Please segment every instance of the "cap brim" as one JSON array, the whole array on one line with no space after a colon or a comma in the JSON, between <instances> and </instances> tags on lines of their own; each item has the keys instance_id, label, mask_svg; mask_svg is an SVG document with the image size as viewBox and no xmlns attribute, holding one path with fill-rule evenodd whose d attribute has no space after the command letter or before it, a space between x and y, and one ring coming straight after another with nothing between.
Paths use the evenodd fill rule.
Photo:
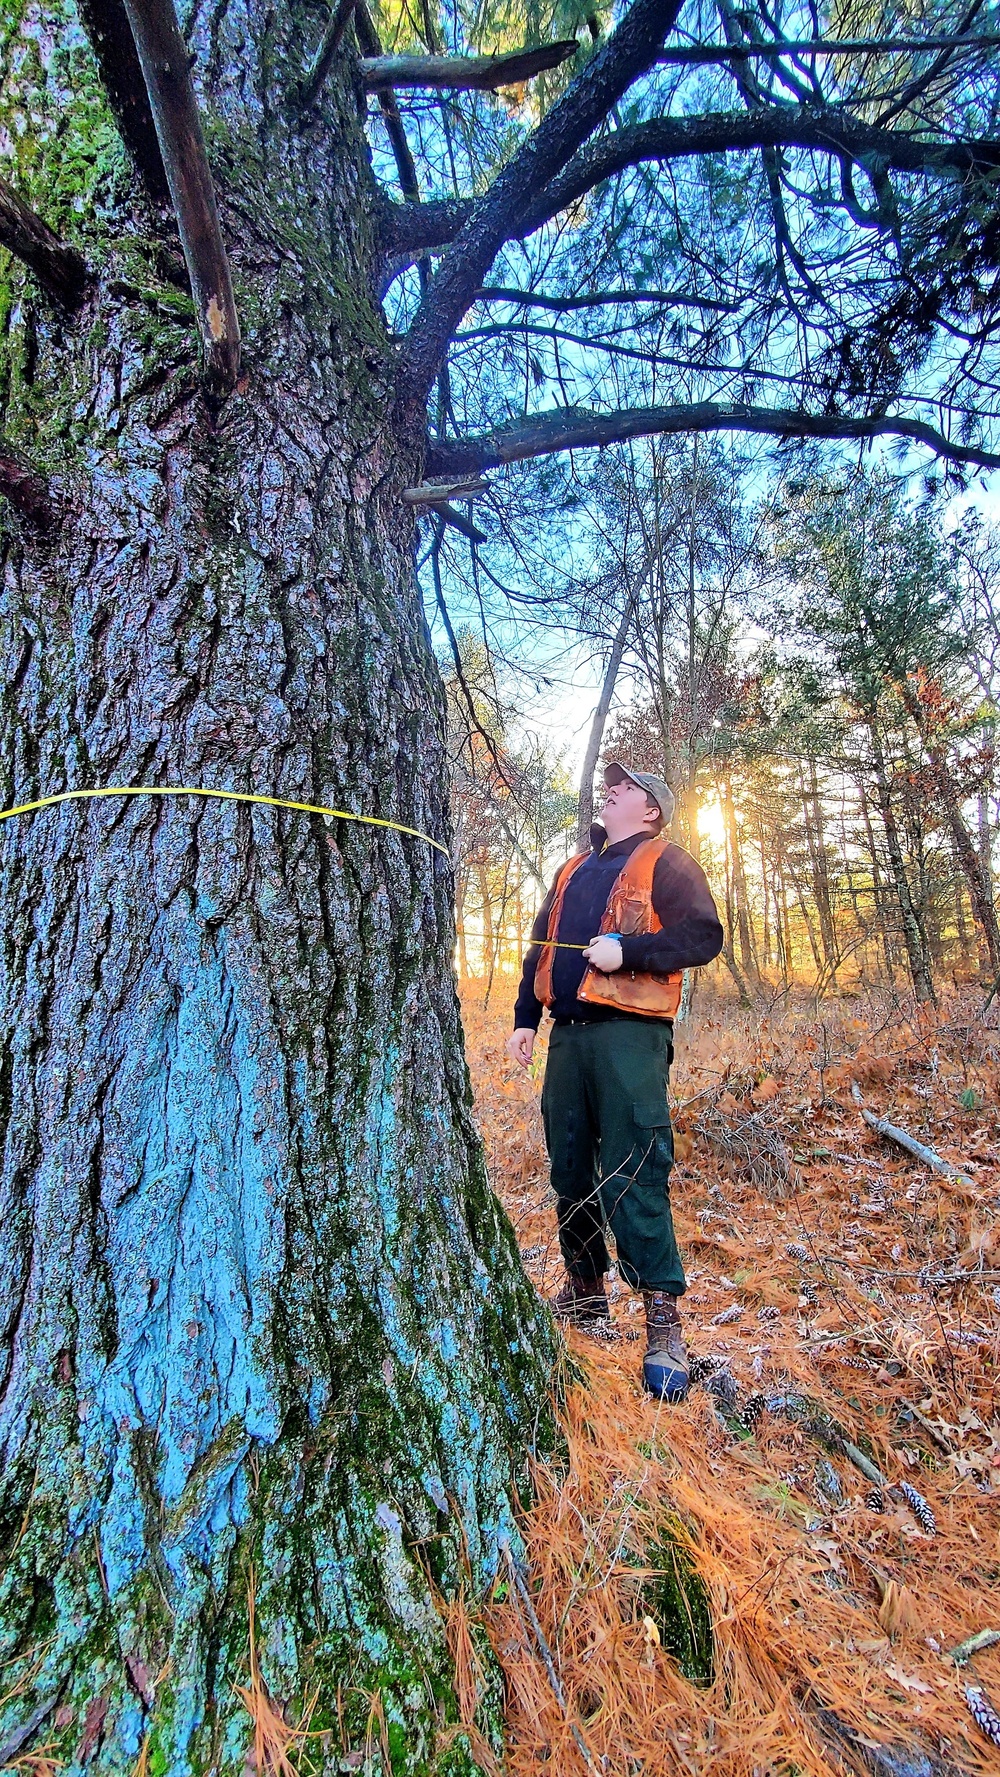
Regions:
<instances>
[{"instance_id":1,"label":"cap brim","mask_svg":"<svg viewBox=\"0 0 1000 1777\"><path fill-rule=\"evenodd\" d=\"M607 788L623 781L629 781L635 784L640 788L645 789L635 774L618 762L611 762L606 767L604 773L604 782Z\"/></svg>"}]
</instances>

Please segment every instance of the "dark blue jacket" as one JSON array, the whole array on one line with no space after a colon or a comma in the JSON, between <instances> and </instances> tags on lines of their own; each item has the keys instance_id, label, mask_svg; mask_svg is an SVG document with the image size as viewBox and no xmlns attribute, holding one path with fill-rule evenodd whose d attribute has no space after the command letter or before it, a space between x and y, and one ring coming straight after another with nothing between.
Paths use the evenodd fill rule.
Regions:
<instances>
[{"instance_id":1,"label":"dark blue jacket","mask_svg":"<svg viewBox=\"0 0 1000 1777\"><path fill-rule=\"evenodd\" d=\"M698 862L679 846L670 843L656 864L652 888L653 905L663 929L655 934L622 937L623 968L667 974L710 962L722 949L723 932L708 882ZM598 933L614 883L631 852L647 837L640 833L608 846L603 827L595 826L591 832L593 851L573 873L565 893L558 937L565 944L588 944ZM578 1000L577 994L587 963L580 950L554 950L552 1015L557 1022L643 1016ZM514 1020L516 1028L538 1028L543 1008L534 991L535 969L541 953L536 942L546 937L549 914L555 891L554 882L532 926L532 945L526 953Z\"/></svg>"}]
</instances>

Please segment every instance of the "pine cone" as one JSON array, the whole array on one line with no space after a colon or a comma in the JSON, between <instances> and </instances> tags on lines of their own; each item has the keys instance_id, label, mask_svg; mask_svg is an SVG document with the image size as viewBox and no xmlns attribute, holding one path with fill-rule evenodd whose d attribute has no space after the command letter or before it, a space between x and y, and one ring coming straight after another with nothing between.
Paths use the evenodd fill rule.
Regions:
<instances>
[{"instance_id":1,"label":"pine cone","mask_svg":"<svg viewBox=\"0 0 1000 1777\"><path fill-rule=\"evenodd\" d=\"M972 1715L983 1734L996 1745L1000 1747L1000 1717L987 1698L980 1686L965 1686L964 1691L965 1698Z\"/></svg>"},{"instance_id":2,"label":"pine cone","mask_svg":"<svg viewBox=\"0 0 1000 1777\"><path fill-rule=\"evenodd\" d=\"M735 1379L729 1369L721 1366L707 1381L705 1385L708 1392L712 1394L718 1404L725 1413L733 1413L737 1407L738 1391Z\"/></svg>"},{"instance_id":3,"label":"pine cone","mask_svg":"<svg viewBox=\"0 0 1000 1777\"><path fill-rule=\"evenodd\" d=\"M723 1366L725 1359L718 1357L703 1355L694 1357L690 1364L689 1380L692 1385L702 1382Z\"/></svg>"},{"instance_id":4,"label":"pine cone","mask_svg":"<svg viewBox=\"0 0 1000 1777\"><path fill-rule=\"evenodd\" d=\"M909 1483L902 1482L898 1490L907 1503L922 1529L930 1536L936 1535L937 1531L936 1518L926 1499Z\"/></svg>"},{"instance_id":5,"label":"pine cone","mask_svg":"<svg viewBox=\"0 0 1000 1777\"><path fill-rule=\"evenodd\" d=\"M886 1508L884 1495L882 1489L875 1487L866 1495L865 1502L868 1509L876 1513L884 1513Z\"/></svg>"},{"instance_id":6,"label":"pine cone","mask_svg":"<svg viewBox=\"0 0 1000 1777\"><path fill-rule=\"evenodd\" d=\"M741 1418L751 1429L757 1426L761 1420L766 1410L766 1397L762 1394L756 1393L748 1397L741 1413Z\"/></svg>"},{"instance_id":7,"label":"pine cone","mask_svg":"<svg viewBox=\"0 0 1000 1777\"><path fill-rule=\"evenodd\" d=\"M810 1256L807 1248L800 1243L796 1242L788 1242L785 1247L785 1252L787 1256L801 1262L809 1262Z\"/></svg>"},{"instance_id":8,"label":"pine cone","mask_svg":"<svg viewBox=\"0 0 1000 1777\"><path fill-rule=\"evenodd\" d=\"M780 1308L774 1305L764 1305L758 1311L757 1317L760 1322L767 1322L777 1320L780 1316Z\"/></svg>"},{"instance_id":9,"label":"pine cone","mask_svg":"<svg viewBox=\"0 0 1000 1777\"><path fill-rule=\"evenodd\" d=\"M742 1304L734 1303L714 1317L711 1324L718 1326L733 1324L741 1318L743 1311Z\"/></svg>"}]
</instances>

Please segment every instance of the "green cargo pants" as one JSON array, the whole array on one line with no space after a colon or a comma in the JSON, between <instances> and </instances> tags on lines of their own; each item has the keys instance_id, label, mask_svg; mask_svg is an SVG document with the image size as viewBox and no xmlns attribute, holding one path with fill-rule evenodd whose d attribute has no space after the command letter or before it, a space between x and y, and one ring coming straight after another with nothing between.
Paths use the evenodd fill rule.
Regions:
<instances>
[{"instance_id":1,"label":"green cargo pants","mask_svg":"<svg viewBox=\"0 0 1000 1777\"><path fill-rule=\"evenodd\" d=\"M551 1031L542 1098L543 1121L557 1206L560 1244L565 1265L584 1278L601 1276L610 1264L603 1230L609 1225L616 1244L619 1267L629 1286L683 1294L686 1284L674 1232L669 1195L669 1177L673 1163L673 1140L667 1098L667 1075L673 1056L672 1027L662 1020L635 1018L555 1025Z\"/></svg>"}]
</instances>

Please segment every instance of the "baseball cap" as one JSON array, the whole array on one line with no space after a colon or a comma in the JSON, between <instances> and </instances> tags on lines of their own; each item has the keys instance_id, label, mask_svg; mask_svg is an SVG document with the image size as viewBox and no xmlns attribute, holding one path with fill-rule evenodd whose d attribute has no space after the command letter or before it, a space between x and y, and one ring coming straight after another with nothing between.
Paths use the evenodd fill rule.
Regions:
<instances>
[{"instance_id":1,"label":"baseball cap","mask_svg":"<svg viewBox=\"0 0 1000 1777\"><path fill-rule=\"evenodd\" d=\"M651 773L634 771L614 760L606 766L604 773L604 782L608 787L626 778L643 789L659 808L665 824L669 824L672 820L675 800L673 792L663 779Z\"/></svg>"}]
</instances>

